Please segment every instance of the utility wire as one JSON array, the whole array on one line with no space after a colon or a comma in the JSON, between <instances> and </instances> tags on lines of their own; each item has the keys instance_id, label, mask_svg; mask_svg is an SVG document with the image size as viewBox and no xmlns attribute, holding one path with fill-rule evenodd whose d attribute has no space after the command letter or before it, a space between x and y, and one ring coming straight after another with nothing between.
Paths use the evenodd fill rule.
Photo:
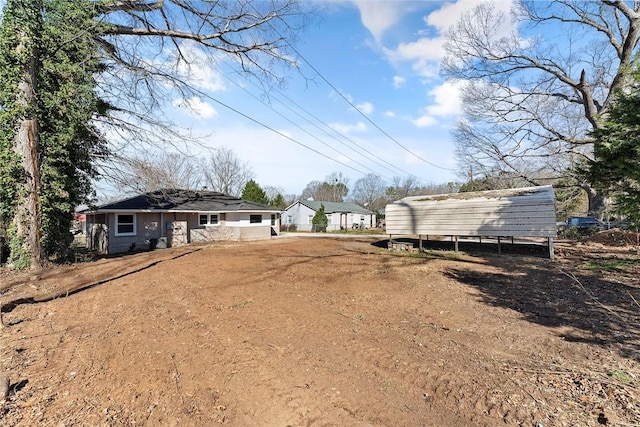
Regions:
<instances>
[{"instance_id":1,"label":"utility wire","mask_svg":"<svg viewBox=\"0 0 640 427\"><path fill-rule=\"evenodd\" d=\"M379 166L395 174L399 170L402 174L406 173L403 169L391 163L375 154L346 135L340 132L336 129L332 127L285 95L282 92L278 91L285 99L307 114L318 122L325 126L336 134L368 154L372 156L381 162L395 169L395 171L373 159L369 158L358 152L362 156L375 163ZM327 131L312 123L308 119L304 118L308 122L330 137L338 141L335 135L331 135ZM301 115L289 107L285 105L286 108L302 117ZM429 181L416 176L416 178L422 181L428 182Z\"/></svg>"},{"instance_id":2,"label":"utility wire","mask_svg":"<svg viewBox=\"0 0 640 427\"><path fill-rule=\"evenodd\" d=\"M310 63L294 48L290 45L289 45L292 49L325 83L329 86L344 100L371 124L383 134L397 145L418 159L429 165L443 170L454 171L453 169L443 167L428 161L410 150L394 138L379 126L365 114L344 95L331 83Z\"/></svg>"},{"instance_id":3,"label":"utility wire","mask_svg":"<svg viewBox=\"0 0 640 427\"><path fill-rule=\"evenodd\" d=\"M377 175L376 171L332 146L302 127L267 103L240 85L232 79L224 74L221 74L233 84L274 112L284 119L324 145L339 154L343 156L369 171ZM387 177L381 176L386 182L392 183L393 181ZM290 110L297 114L294 110ZM283 103L282 105L286 107Z\"/></svg>"},{"instance_id":4,"label":"utility wire","mask_svg":"<svg viewBox=\"0 0 640 427\"><path fill-rule=\"evenodd\" d=\"M376 155L337 130L333 128L309 111L304 108L288 97L281 91L276 88L275 91L281 96L309 116L361 150L380 160L379 162L365 155L360 151L354 148L350 147L355 153L369 161L374 163L395 175L399 171L404 174L405 171L383 159ZM235 85L294 125L315 139L358 164L392 184L393 180L389 179L347 155L332 147L305 129L277 111L274 107L260 99L229 77L223 73L222 75ZM337 137L302 115L302 114L275 97L281 105L329 137L339 143L341 142ZM258 85L250 79L245 76L245 80L256 87ZM394 171L380 162L383 162L395 169ZM426 182L423 178L415 177Z\"/></svg>"},{"instance_id":5,"label":"utility wire","mask_svg":"<svg viewBox=\"0 0 640 427\"><path fill-rule=\"evenodd\" d=\"M200 91L202 96L218 104L255 123L283 137L292 142L316 153L326 158L344 166L361 174L366 175L366 173L352 166L331 157L313 148L308 146L293 138L271 127L248 115L213 97Z\"/></svg>"}]
</instances>

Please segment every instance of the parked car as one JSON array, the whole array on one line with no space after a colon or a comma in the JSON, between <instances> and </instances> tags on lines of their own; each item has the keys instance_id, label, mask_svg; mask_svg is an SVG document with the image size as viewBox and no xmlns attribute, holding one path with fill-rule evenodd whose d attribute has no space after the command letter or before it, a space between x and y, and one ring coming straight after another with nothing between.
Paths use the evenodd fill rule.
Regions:
<instances>
[{"instance_id":1,"label":"parked car","mask_svg":"<svg viewBox=\"0 0 640 427\"><path fill-rule=\"evenodd\" d=\"M558 230L561 235L566 235L574 233L581 235L591 234L608 228L606 224L598 219L593 217L570 217L566 222L558 225Z\"/></svg>"},{"instance_id":2,"label":"parked car","mask_svg":"<svg viewBox=\"0 0 640 427\"><path fill-rule=\"evenodd\" d=\"M590 229L594 228L599 230L603 230L607 228L606 224L596 218L592 217L570 217L567 221L567 227L576 227L582 229Z\"/></svg>"}]
</instances>

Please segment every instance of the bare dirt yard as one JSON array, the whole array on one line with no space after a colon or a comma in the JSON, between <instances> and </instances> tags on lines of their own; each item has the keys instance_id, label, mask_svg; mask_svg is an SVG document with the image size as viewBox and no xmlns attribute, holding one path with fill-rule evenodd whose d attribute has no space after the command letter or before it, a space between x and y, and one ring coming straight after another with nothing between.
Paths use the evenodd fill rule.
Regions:
<instances>
[{"instance_id":1,"label":"bare dirt yard","mask_svg":"<svg viewBox=\"0 0 640 427\"><path fill-rule=\"evenodd\" d=\"M566 241L556 244L556 261L550 262L541 250L505 251L498 257L492 248L461 252L430 250L423 254L389 253L385 242L370 238L277 238L269 241L215 244L161 250L55 268L39 273L1 273L0 300L5 327L0 331L0 372L10 376L9 396L0 404L0 426L212 426L339 426L640 426L640 258L622 236L611 233L586 241Z\"/></svg>"}]
</instances>

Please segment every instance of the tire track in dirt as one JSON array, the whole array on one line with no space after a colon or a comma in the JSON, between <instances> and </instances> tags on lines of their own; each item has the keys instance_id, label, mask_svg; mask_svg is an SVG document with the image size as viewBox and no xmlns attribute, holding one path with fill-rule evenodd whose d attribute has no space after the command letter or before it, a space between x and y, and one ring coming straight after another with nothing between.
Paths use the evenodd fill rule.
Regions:
<instances>
[{"instance_id":1,"label":"tire track in dirt","mask_svg":"<svg viewBox=\"0 0 640 427\"><path fill-rule=\"evenodd\" d=\"M469 378L462 378L452 373L457 371L446 360L448 352L471 352L464 348L447 348L434 333L418 351L396 354L381 347L376 347L357 341L352 348L353 361L362 371L367 372L380 383L381 387L392 389L398 395L412 397L411 404L426 408L425 412L434 417L441 417L449 421L444 424L492 426L498 423L506 425L520 425L524 422L532 422L530 410L523 408L519 410L509 403L507 397L500 390L500 383L509 382L508 378L496 378L492 376ZM483 363L492 364L490 361L475 361L480 371Z\"/></svg>"}]
</instances>

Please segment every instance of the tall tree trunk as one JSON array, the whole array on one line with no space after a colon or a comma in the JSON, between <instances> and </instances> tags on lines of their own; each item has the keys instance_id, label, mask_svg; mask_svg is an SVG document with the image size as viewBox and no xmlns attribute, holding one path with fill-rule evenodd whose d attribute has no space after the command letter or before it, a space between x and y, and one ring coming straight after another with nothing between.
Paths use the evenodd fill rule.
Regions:
<instances>
[{"instance_id":1,"label":"tall tree trunk","mask_svg":"<svg viewBox=\"0 0 640 427\"><path fill-rule=\"evenodd\" d=\"M582 188L586 191L588 198L588 215L599 215L604 207L604 199L603 195L592 187L587 185L583 185Z\"/></svg>"},{"instance_id":2,"label":"tall tree trunk","mask_svg":"<svg viewBox=\"0 0 640 427\"><path fill-rule=\"evenodd\" d=\"M40 153L39 127L37 117L37 100L36 95L38 62L37 57L37 48L27 32L23 32L19 35L23 38L16 49L31 58L25 64L22 78L18 85L17 101L24 109L25 113L18 121L18 128L14 142L14 151L22 158L23 180L23 187L18 194L14 219L17 233L16 237L22 242L22 256L30 257L31 268L41 268L43 263L42 236L42 209L40 199L40 168L41 164Z\"/></svg>"}]
</instances>

